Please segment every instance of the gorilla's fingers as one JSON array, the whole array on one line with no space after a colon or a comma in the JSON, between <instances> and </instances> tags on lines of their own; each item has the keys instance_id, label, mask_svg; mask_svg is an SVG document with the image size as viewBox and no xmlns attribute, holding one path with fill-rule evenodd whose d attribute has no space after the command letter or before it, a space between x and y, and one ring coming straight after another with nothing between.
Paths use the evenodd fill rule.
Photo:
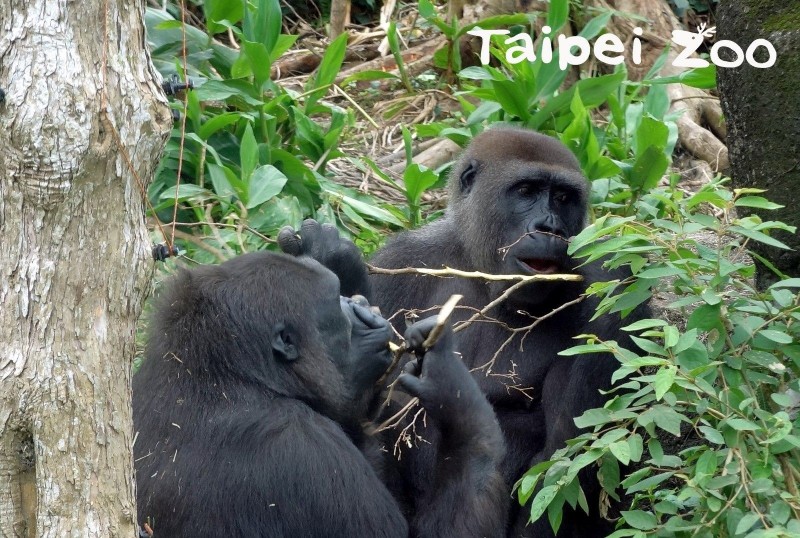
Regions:
<instances>
[{"instance_id":1,"label":"gorilla's fingers","mask_svg":"<svg viewBox=\"0 0 800 538\"><path fill-rule=\"evenodd\" d=\"M398 378L398 382L407 393L414 396L420 396L424 389L424 382L417 377L411 374L403 373Z\"/></svg>"},{"instance_id":2,"label":"gorilla's fingers","mask_svg":"<svg viewBox=\"0 0 800 538\"><path fill-rule=\"evenodd\" d=\"M365 308L369 308L370 306L368 300L362 295L354 295L350 298L357 304Z\"/></svg>"},{"instance_id":3,"label":"gorilla's fingers","mask_svg":"<svg viewBox=\"0 0 800 538\"><path fill-rule=\"evenodd\" d=\"M366 307L354 301L352 304L353 311L357 319L370 328L377 328L383 325L382 320L376 316Z\"/></svg>"},{"instance_id":4,"label":"gorilla's fingers","mask_svg":"<svg viewBox=\"0 0 800 538\"><path fill-rule=\"evenodd\" d=\"M310 219L305 219L301 225L300 234L303 240L303 253L312 257L316 258L314 251L315 245L320 244L321 234L321 226L316 220Z\"/></svg>"},{"instance_id":5,"label":"gorilla's fingers","mask_svg":"<svg viewBox=\"0 0 800 538\"><path fill-rule=\"evenodd\" d=\"M279 246L284 253L294 256L300 256L302 253L302 239L291 226L285 226L280 231L278 235L278 242Z\"/></svg>"},{"instance_id":6,"label":"gorilla's fingers","mask_svg":"<svg viewBox=\"0 0 800 538\"><path fill-rule=\"evenodd\" d=\"M437 316L433 316L415 323L406 330L404 337L407 348L412 351L419 352L424 352L423 344L432 330L433 330L437 323Z\"/></svg>"},{"instance_id":7,"label":"gorilla's fingers","mask_svg":"<svg viewBox=\"0 0 800 538\"><path fill-rule=\"evenodd\" d=\"M410 361L404 365L402 369L402 373L414 376L418 376L421 369L418 361L416 359Z\"/></svg>"},{"instance_id":8,"label":"gorilla's fingers","mask_svg":"<svg viewBox=\"0 0 800 538\"><path fill-rule=\"evenodd\" d=\"M321 239L324 244L330 246L336 245L340 240L339 232L334 225L328 224L323 224L321 227Z\"/></svg>"}]
</instances>

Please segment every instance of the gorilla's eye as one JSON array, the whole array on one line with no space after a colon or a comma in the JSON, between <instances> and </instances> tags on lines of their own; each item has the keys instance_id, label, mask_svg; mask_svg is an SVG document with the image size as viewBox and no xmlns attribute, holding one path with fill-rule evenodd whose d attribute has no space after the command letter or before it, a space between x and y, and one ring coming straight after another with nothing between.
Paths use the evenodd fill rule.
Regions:
<instances>
[{"instance_id":1,"label":"gorilla's eye","mask_svg":"<svg viewBox=\"0 0 800 538\"><path fill-rule=\"evenodd\" d=\"M527 183L523 183L517 187L517 193L522 196L531 196L537 193L536 187L531 184Z\"/></svg>"},{"instance_id":2,"label":"gorilla's eye","mask_svg":"<svg viewBox=\"0 0 800 538\"><path fill-rule=\"evenodd\" d=\"M560 191L555 193L554 194L553 198L558 204L563 204L568 202L570 198L568 193L566 192Z\"/></svg>"}]
</instances>

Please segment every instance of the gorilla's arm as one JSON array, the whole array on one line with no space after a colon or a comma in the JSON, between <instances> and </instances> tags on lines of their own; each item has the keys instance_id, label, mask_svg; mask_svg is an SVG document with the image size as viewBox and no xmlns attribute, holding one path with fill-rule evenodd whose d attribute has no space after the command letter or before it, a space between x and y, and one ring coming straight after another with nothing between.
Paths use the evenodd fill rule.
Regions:
<instances>
[{"instance_id":1,"label":"gorilla's arm","mask_svg":"<svg viewBox=\"0 0 800 538\"><path fill-rule=\"evenodd\" d=\"M436 318L429 318L411 326L405 334L406 344L419 357L407 363L398 381L408 393L419 398L429 418L439 429L440 435L434 475L430 477L430 486L415 499L415 514L411 522L413 536L457 537L472 536L504 536L508 497L506 485L498 469L504 454L504 443L501 431L493 410L465 366L454 352L452 330L448 327L437 342L428 350L423 350L423 343L435 325Z\"/></svg>"},{"instance_id":2,"label":"gorilla's arm","mask_svg":"<svg viewBox=\"0 0 800 538\"><path fill-rule=\"evenodd\" d=\"M283 252L295 256L309 256L328 268L339 278L341 287L341 295L348 297L355 295L362 295L372 302L372 291L369 283L367 266L359 249L353 242L340 236L336 228L328 223L323 225L312 219L307 219L302 224L298 234L291 226L284 227L278 234L278 243Z\"/></svg>"}]
</instances>

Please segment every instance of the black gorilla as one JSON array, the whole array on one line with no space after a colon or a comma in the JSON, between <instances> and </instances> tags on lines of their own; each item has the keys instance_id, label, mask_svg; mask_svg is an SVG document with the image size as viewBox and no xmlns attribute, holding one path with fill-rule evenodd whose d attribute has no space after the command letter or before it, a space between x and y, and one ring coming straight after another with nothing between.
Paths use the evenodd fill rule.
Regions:
<instances>
[{"instance_id":1,"label":"black gorilla","mask_svg":"<svg viewBox=\"0 0 800 538\"><path fill-rule=\"evenodd\" d=\"M594 333L604 340L616 340L627 346L628 338L620 331L621 317L611 314L591 322L597 300L585 299L540 322L534 329L517 333L505 346L513 328L530 326L534 320L579 297L591 283L630 277L626 270L605 271L600 262L580 266L567 255L567 240L583 230L588 212L588 185L573 154L559 141L528 130L506 127L491 129L474 138L454 168L449 184L449 206L443 219L392 238L370 261L377 268L446 267L500 274L580 273L583 282L542 282L525 285L487 315L494 321L480 320L457 334L456 346L468 366L474 369L491 363L491 376L481 369L474 376L496 411L506 440L507 451L502 472L510 488L530 466L546 459L578 433L573 420L587 409L602 406L604 399L599 390L609 388L611 376L619 363L610 355L600 354L570 358L558 357L557 353L577 343L572 337L584 333ZM339 238L334 228L307 221L297 236L292 229L283 229L278 239L284 251L294 254L308 253L338 271L351 264L347 293L365 293L387 316L404 309L423 309L442 304L451 294L463 294L463 305L479 310L495 300L511 285L507 282L406 275L375 275L363 279L364 267L353 244ZM582 482L593 513L588 517L580 510L565 514L558 536L603 537L608 529L597 513L598 483L585 475ZM435 464L436 443L410 454L403 469L407 483L415 487L424 482ZM546 517L527 527L529 509L513 505L508 520L508 536L553 536ZM648 315L643 305L630 314L628 322ZM475 312L464 308L456 318L463 321Z\"/></svg>"},{"instance_id":2,"label":"black gorilla","mask_svg":"<svg viewBox=\"0 0 800 538\"><path fill-rule=\"evenodd\" d=\"M498 535L507 495L498 471L503 452L502 435L491 408L463 364L454 355L449 331L425 353L421 346L434 324L430 319L413 325L406 333L407 345L421 357L411 362L399 382L426 407L428 417L455 442L436 447L436 474L427 477L430 487L405 504L397 500L386 484L398 471L381 462L386 459L376 439L363 434L362 426L377 391L375 384L392 361L387 346L392 328L358 301L340 299L338 278L314 260L264 252L244 255L217 266L205 266L183 272L170 283L157 304L151 322L145 362L134 379L134 411L138 514L140 522L149 522L158 538L219 536L232 537L452 537Z\"/></svg>"}]
</instances>

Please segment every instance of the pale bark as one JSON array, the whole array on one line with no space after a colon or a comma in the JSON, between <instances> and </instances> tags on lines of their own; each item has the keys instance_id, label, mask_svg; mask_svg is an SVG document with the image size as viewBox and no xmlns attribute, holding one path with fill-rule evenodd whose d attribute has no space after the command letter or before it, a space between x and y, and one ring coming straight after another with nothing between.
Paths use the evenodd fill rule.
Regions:
<instances>
[{"instance_id":1,"label":"pale bark","mask_svg":"<svg viewBox=\"0 0 800 538\"><path fill-rule=\"evenodd\" d=\"M134 345L135 321L147 292L152 268L140 187L121 153L120 142L142 182L149 181L164 144L169 118L145 45L142 0L97 0L77 2L62 0L0 0L0 83L7 97L0 111L0 536L77 537L135 536L135 505L131 446L130 367Z\"/></svg>"}]
</instances>

